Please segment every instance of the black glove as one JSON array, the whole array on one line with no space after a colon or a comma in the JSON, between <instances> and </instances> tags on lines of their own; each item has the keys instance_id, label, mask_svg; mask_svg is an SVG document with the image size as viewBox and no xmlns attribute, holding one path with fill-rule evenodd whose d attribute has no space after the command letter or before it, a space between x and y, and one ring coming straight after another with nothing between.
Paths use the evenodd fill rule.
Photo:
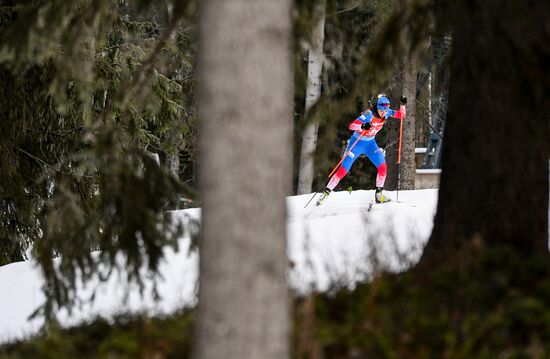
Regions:
<instances>
[{"instance_id":1,"label":"black glove","mask_svg":"<svg viewBox=\"0 0 550 359\"><path fill-rule=\"evenodd\" d=\"M368 122L366 122L361 125L361 129L366 130L370 129L373 126Z\"/></svg>"},{"instance_id":2,"label":"black glove","mask_svg":"<svg viewBox=\"0 0 550 359\"><path fill-rule=\"evenodd\" d=\"M402 105L406 105L407 103L407 98L404 96L402 96L400 100L400 104Z\"/></svg>"}]
</instances>

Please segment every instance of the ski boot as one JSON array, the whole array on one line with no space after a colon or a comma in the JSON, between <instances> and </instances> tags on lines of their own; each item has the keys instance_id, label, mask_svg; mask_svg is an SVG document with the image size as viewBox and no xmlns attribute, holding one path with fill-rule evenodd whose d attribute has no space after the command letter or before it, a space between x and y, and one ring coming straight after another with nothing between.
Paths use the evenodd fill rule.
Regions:
<instances>
[{"instance_id":1,"label":"ski boot","mask_svg":"<svg viewBox=\"0 0 550 359\"><path fill-rule=\"evenodd\" d=\"M375 202L378 203L383 203L391 201L391 200L382 194L382 188L378 187L376 189L375 198Z\"/></svg>"},{"instance_id":2,"label":"ski boot","mask_svg":"<svg viewBox=\"0 0 550 359\"><path fill-rule=\"evenodd\" d=\"M325 188L321 195L321 196L317 202L316 201L316 206L318 206L324 203L324 202L330 193L332 191L328 188Z\"/></svg>"}]
</instances>

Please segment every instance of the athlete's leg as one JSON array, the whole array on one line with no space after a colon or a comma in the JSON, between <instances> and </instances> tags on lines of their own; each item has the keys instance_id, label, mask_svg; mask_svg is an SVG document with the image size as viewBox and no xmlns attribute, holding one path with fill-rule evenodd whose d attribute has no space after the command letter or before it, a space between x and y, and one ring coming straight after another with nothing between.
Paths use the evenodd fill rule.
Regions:
<instances>
[{"instance_id":1,"label":"athlete's leg","mask_svg":"<svg viewBox=\"0 0 550 359\"><path fill-rule=\"evenodd\" d=\"M342 178L344 178L348 171L343 167L341 166L337 171L330 179L326 187L332 191L335 188Z\"/></svg>"},{"instance_id":2,"label":"athlete's leg","mask_svg":"<svg viewBox=\"0 0 550 359\"><path fill-rule=\"evenodd\" d=\"M386 178L387 170L387 166L385 162L378 166L378 173L376 179L376 187L381 188L383 189Z\"/></svg>"},{"instance_id":3,"label":"athlete's leg","mask_svg":"<svg viewBox=\"0 0 550 359\"><path fill-rule=\"evenodd\" d=\"M379 148L374 139L373 141L369 141L370 145L367 149L366 154L371 161L378 169L378 173L376 179L376 188L383 188L386 179L387 171L387 167L382 149Z\"/></svg>"},{"instance_id":4,"label":"athlete's leg","mask_svg":"<svg viewBox=\"0 0 550 359\"><path fill-rule=\"evenodd\" d=\"M332 191L335 188L342 178L344 178L352 166L355 161L360 155L365 153L366 142L372 142L370 141L363 141L359 140L353 148L352 151L349 151L349 147L351 146L351 141L346 149L345 153L349 152L340 167L334 175L330 178L327 188Z\"/></svg>"},{"instance_id":5,"label":"athlete's leg","mask_svg":"<svg viewBox=\"0 0 550 359\"><path fill-rule=\"evenodd\" d=\"M371 141L374 143L367 150L367 155L372 162L374 163L378 170L376 181L376 185L375 200L378 203L387 202L391 200L382 194L383 187L385 182L387 170L387 166L385 160L383 152L378 146L375 141Z\"/></svg>"}]
</instances>

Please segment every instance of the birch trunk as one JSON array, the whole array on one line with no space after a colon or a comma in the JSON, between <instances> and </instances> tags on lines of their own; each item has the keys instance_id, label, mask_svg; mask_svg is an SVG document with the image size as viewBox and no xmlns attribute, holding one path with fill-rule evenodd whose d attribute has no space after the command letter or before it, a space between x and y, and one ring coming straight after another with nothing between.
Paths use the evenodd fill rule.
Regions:
<instances>
[{"instance_id":1,"label":"birch trunk","mask_svg":"<svg viewBox=\"0 0 550 359\"><path fill-rule=\"evenodd\" d=\"M167 154L166 161L166 168L171 175L175 178L179 178L179 171L180 163L179 156L177 152L173 153L171 153Z\"/></svg>"},{"instance_id":2,"label":"birch trunk","mask_svg":"<svg viewBox=\"0 0 550 359\"><path fill-rule=\"evenodd\" d=\"M198 75L199 93L199 188L203 203L200 243L200 284L195 335L194 359L289 358L289 295L285 278L287 266L285 235L286 208L285 197L290 193L291 183L293 87L291 57L291 5L289 0L224 1L218 0L200 1Z\"/></svg>"},{"instance_id":3,"label":"birch trunk","mask_svg":"<svg viewBox=\"0 0 550 359\"><path fill-rule=\"evenodd\" d=\"M315 14L317 21L313 32L311 44L308 53L308 81L306 91L306 96L305 111L307 115L312 106L317 102L320 97L321 91L321 77L324 58L323 54L324 36L326 0L321 0L316 5L315 10ZM302 141L299 174L297 194L311 193L314 173L314 158L316 147L319 123L316 121L311 121L305 129Z\"/></svg>"}]
</instances>

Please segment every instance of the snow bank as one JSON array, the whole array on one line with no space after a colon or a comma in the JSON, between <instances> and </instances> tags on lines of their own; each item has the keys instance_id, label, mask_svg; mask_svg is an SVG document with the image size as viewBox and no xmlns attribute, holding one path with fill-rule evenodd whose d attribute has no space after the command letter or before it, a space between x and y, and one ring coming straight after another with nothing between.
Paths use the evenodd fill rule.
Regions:
<instances>
[{"instance_id":1,"label":"snow bank","mask_svg":"<svg viewBox=\"0 0 550 359\"><path fill-rule=\"evenodd\" d=\"M289 272L290 285L299 294L304 294L312 290L325 291L335 287L352 286L358 282L366 280L379 269L400 270L417 261L432 228L437 199L437 190L399 191L399 202L395 202L396 192L387 192L394 202L369 207L374 197L374 191L333 192L323 206L315 207L313 201L308 208L303 208L311 195L288 197L288 254L291 265ZM138 288L127 284L116 275L103 283L96 281L78 291L78 295L84 302L70 314L65 311L59 313L60 322L65 326L73 325L99 315L108 318L120 312L146 312L152 314L170 313L182 307L193 307L196 303L198 268L198 255L194 252L189 252L190 237L180 239L180 251L176 253L170 249L165 249L166 259L160 267L163 278L157 285L162 299L156 303L149 291L141 298ZM22 338L36 333L44 322L40 319L27 319L44 300L41 289L43 279L40 271L33 262L19 262L0 267L0 342ZM181 219L201 217L199 208L174 212ZM98 288L93 302L87 302L93 288Z\"/></svg>"}]
</instances>

